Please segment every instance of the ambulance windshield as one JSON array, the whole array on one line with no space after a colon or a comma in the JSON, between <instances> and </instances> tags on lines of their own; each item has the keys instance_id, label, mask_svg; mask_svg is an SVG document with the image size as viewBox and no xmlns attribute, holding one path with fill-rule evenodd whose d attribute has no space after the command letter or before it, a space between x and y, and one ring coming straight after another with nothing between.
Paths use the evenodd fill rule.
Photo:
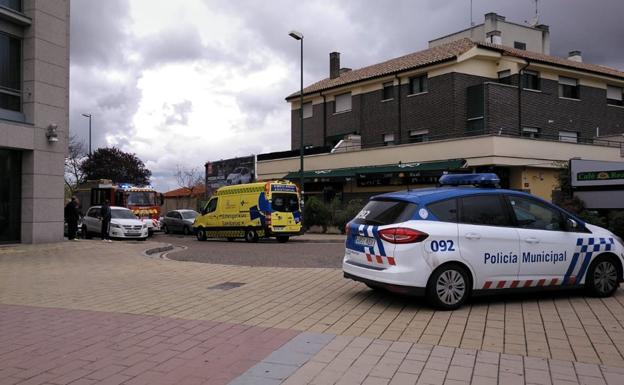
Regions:
<instances>
[{"instance_id":1,"label":"ambulance windshield","mask_svg":"<svg viewBox=\"0 0 624 385\"><path fill-rule=\"evenodd\" d=\"M293 212L299 210L299 204L298 199L296 194L290 193L272 193L272 208L274 211L285 212Z\"/></svg>"}]
</instances>

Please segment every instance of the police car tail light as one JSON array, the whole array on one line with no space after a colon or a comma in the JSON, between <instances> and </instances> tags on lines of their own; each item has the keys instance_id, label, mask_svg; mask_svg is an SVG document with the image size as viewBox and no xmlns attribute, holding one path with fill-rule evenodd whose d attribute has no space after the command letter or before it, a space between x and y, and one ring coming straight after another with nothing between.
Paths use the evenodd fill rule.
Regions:
<instances>
[{"instance_id":1,"label":"police car tail light","mask_svg":"<svg viewBox=\"0 0 624 385\"><path fill-rule=\"evenodd\" d=\"M400 244L421 242L427 238L428 234L414 229L406 228L398 227L400 228L390 228L384 229L379 231L379 234L382 239L391 243Z\"/></svg>"}]
</instances>

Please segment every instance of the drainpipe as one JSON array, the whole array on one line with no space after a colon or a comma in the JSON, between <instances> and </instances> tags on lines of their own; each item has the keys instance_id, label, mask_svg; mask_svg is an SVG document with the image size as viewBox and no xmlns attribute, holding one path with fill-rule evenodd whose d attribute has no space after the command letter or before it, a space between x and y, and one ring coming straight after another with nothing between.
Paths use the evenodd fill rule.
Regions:
<instances>
[{"instance_id":1,"label":"drainpipe","mask_svg":"<svg viewBox=\"0 0 624 385\"><path fill-rule=\"evenodd\" d=\"M397 143L399 144L403 143L401 141L402 126L401 121L401 88L400 79L396 73L395 75L395 79L396 79L398 83L397 90L398 120L398 138Z\"/></svg>"},{"instance_id":2,"label":"drainpipe","mask_svg":"<svg viewBox=\"0 0 624 385\"><path fill-rule=\"evenodd\" d=\"M327 124L326 103L326 95L323 94L323 92L320 92L320 96L324 97L323 98L323 146L324 148L327 144L326 140L327 126L326 128Z\"/></svg>"},{"instance_id":3,"label":"drainpipe","mask_svg":"<svg viewBox=\"0 0 624 385\"><path fill-rule=\"evenodd\" d=\"M530 61L526 59L526 64L520 69L518 75L519 75L518 84L518 130L519 130L518 134L522 136L522 104L521 100L522 92L522 81L523 83L522 75L524 70L530 65Z\"/></svg>"}]
</instances>

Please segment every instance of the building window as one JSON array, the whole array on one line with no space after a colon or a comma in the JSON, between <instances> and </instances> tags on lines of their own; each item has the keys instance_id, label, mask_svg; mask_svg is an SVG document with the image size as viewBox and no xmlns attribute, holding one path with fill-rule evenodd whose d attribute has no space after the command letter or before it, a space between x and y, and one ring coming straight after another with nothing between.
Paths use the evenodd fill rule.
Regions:
<instances>
[{"instance_id":1,"label":"building window","mask_svg":"<svg viewBox=\"0 0 624 385\"><path fill-rule=\"evenodd\" d=\"M343 94L339 95L338 94L335 98L334 112L336 113L341 112L350 111L352 108L351 92Z\"/></svg>"},{"instance_id":2,"label":"building window","mask_svg":"<svg viewBox=\"0 0 624 385\"><path fill-rule=\"evenodd\" d=\"M521 134L523 137L534 138L539 138L540 136L540 129L535 127L523 127L522 130Z\"/></svg>"},{"instance_id":3,"label":"building window","mask_svg":"<svg viewBox=\"0 0 624 385\"><path fill-rule=\"evenodd\" d=\"M394 98L394 87L393 82L387 82L383 84L383 91L382 100L389 100Z\"/></svg>"},{"instance_id":4,"label":"building window","mask_svg":"<svg viewBox=\"0 0 624 385\"><path fill-rule=\"evenodd\" d=\"M428 91L428 81L426 73L425 75L418 76L416 77L410 78L409 82L410 88L410 94L414 94L423 93Z\"/></svg>"},{"instance_id":5,"label":"building window","mask_svg":"<svg viewBox=\"0 0 624 385\"><path fill-rule=\"evenodd\" d=\"M4 7L20 12L22 11L21 0L0 0L0 7Z\"/></svg>"},{"instance_id":6,"label":"building window","mask_svg":"<svg viewBox=\"0 0 624 385\"><path fill-rule=\"evenodd\" d=\"M578 83L577 79L560 76L559 79L559 97L569 98L574 99L580 99L580 92Z\"/></svg>"},{"instance_id":7,"label":"building window","mask_svg":"<svg viewBox=\"0 0 624 385\"><path fill-rule=\"evenodd\" d=\"M559 141L566 142L577 143L578 141L578 133L576 132L563 131L559 131Z\"/></svg>"},{"instance_id":8,"label":"building window","mask_svg":"<svg viewBox=\"0 0 624 385\"><path fill-rule=\"evenodd\" d=\"M607 86L607 104L612 105L622 106L623 104L623 87Z\"/></svg>"},{"instance_id":9,"label":"building window","mask_svg":"<svg viewBox=\"0 0 624 385\"><path fill-rule=\"evenodd\" d=\"M313 109L312 102L308 102L303 104L303 118L309 118L313 116Z\"/></svg>"},{"instance_id":10,"label":"building window","mask_svg":"<svg viewBox=\"0 0 624 385\"><path fill-rule=\"evenodd\" d=\"M0 109L16 111L21 111L21 40L10 36L6 34L0 33Z\"/></svg>"},{"instance_id":11,"label":"building window","mask_svg":"<svg viewBox=\"0 0 624 385\"><path fill-rule=\"evenodd\" d=\"M429 130L411 130L409 133L409 139L410 143L412 143L425 142L429 140Z\"/></svg>"},{"instance_id":12,"label":"building window","mask_svg":"<svg viewBox=\"0 0 624 385\"><path fill-rule=\"evenodd\" d=\"M523 71L522 76L523 88L531 90L541 90L541 87L539 73L535 71L534 71L527 70Z\"/></svg>"},{"instance_id":13,"label":"building window","mask_svg":"<svg viewBox=\"0 0 624 385\"><path fill-rule=\"evenodd\" d=\"M514 48L517 49L522 50L526 50L526 43L522 42L514 41Z\"/></svg>"},{"instance_id":14,"label":"building window","mask_svg":"<svg viewBox=\"0 0 624 385\"><path fill-rule=\"evenodd\" d=\"M510 85L511 83L511 71L509 70L498 71L498 79L499 83L503 84L507 84Z\"/></svg>"},{"instance_id":15,"label":"building window","mask_svg":"<svg viewBox=\"0 0 624 385\"><path fill-rule=\"evenodd\" d=\"M394 134L384 134L383 137L384 145L386 146L393 145L394 143Z\"/></svg>"}]
</instances>

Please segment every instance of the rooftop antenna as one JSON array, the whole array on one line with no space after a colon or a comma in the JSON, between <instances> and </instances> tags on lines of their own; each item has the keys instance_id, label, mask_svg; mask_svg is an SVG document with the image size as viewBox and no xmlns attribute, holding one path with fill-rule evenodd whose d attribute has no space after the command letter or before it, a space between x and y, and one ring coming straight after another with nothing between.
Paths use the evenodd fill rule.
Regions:
<instances>
[{"instance_id":1,"label":"rooftop antenna","mask_svg":"<svg viewBox=\"0 0 624 385\"><path fill-rule=\"evenodd\" d=\"M533 18L528 22L527 23L530 27L534 27L538 25L539 23L539 0L534 0L535 4L535 14Z\"/></svg>"}]
</instances>

